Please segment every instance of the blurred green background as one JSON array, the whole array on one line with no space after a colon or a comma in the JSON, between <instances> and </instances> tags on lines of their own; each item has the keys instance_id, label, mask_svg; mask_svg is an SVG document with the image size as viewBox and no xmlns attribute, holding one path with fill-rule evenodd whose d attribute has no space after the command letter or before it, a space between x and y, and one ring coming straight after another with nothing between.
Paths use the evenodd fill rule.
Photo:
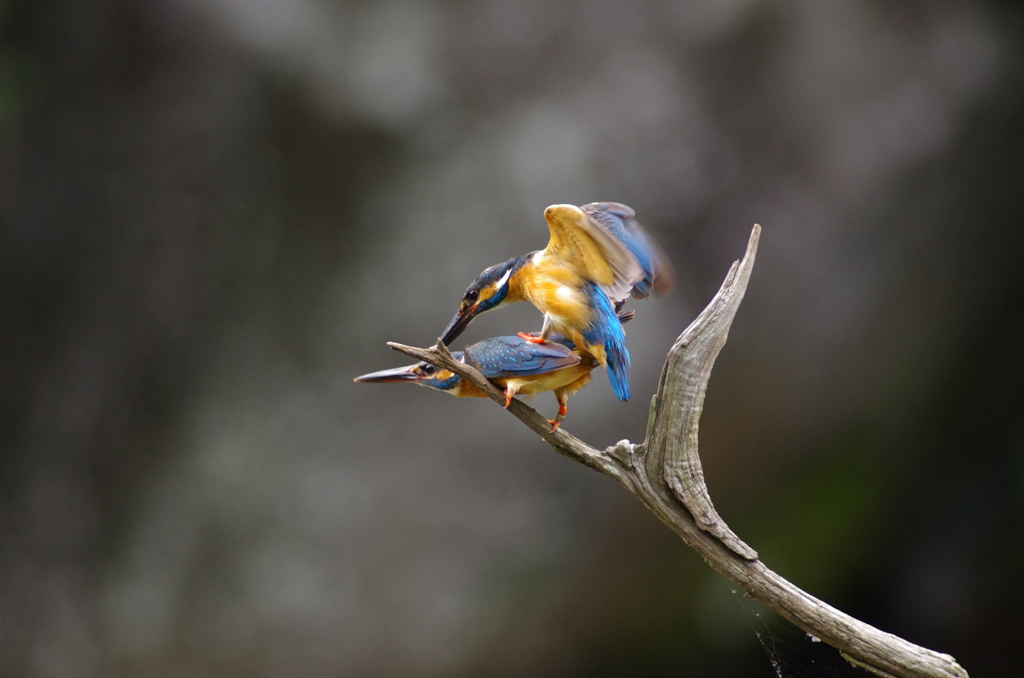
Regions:
<instances>
[{"instance_id":1,"label":"blurred green background","mask_svg":"<svg viewBox=\"0 0 1024 678\"><path fill-rule=\"evenodd\" d=\"M526 0L520 2L295 0L2 0L0 10L0 676L696 677L857 675L832 652L757 609L612 481L559 457L497 406L416 389L352 384L352 376L408 362L384 341L430 345L449 320L466 285L484 267L546 244L543 208L555 202L625 201L669 254L679 277L671 296L632 307L633 401L617 403L603 375L571 401L566 429L597 446L640 438L665 351L716 290L756 221L765 228L751 284L710 384L700 438L708 485L722 515L770 566L813 594L883 629L954 656L975 676L1019 676L1024 572L1024 302L1024 12L1019 2L917 2ZM539 314L524 303L474 322L464 341L539 327ZM546 394L534 401L550 417L555 401Z\"/></svg>"}]
</instances>

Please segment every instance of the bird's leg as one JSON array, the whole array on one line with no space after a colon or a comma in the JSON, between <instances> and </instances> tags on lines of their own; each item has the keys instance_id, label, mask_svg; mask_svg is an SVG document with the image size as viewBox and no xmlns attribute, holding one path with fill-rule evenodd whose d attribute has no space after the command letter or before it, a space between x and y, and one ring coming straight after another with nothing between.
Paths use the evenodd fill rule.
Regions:
<instances>
[{"instance_id":1,"label":"bird's leg","mask_svg":"<svg viewBox=\"0 0 1024 678\"><path fill-rule=\"evenodd\" d=\"M559 404L559 410L554 420L547 420L552 426L552 432L558 429L561 423L564 419L567 413L567 401L568 397L564 390L559 389L555 391L556 398Z\"/></svg>"},{"instance_id":2,"label":"bird's leg","mask_svg":"<svg viewBox=\"0 0 1024 678\"><path fill-rule=\"evenodd\" d=\"M551 332L553 327L553 322L549 313L545 313L542 328L538 336L522 332L517 333L519 337L531 343L544 343L547 339Z\"/></svg>"},{"instance_id":3,"label":"bird's leg","mask_svg":"<svg viewBox=\"0 0 1024 678\"><path fill-rule=\"evenodd\" d=\"M513 398L519 390L519 386L509 382L504 391L505 397L505 401L504 408L507 409L510 405Z\"/></svg>"}]
</instances>

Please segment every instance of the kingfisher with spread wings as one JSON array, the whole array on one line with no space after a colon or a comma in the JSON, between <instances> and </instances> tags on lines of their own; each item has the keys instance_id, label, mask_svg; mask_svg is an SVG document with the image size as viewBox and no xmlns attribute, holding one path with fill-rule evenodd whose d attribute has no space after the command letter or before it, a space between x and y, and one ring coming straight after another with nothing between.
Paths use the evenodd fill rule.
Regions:
<instances>
[{"instance_id":1,"label":"kingfisher with spread wings","mask_svg":"<svg viewBox=\"0 0 1024 678\"><path fill-rule=\"evenodd\" d=\"M620 203L592 203L579 207L568 205L552 205L544 213L550 232L550 239L546 249L525 254L484 270L466 290L459 309L441 337L446 345L459 336L477 315L508 303L527 300L545 314L539 336L520 334L526 341L543 342L553 331L563 334L607 369L614 394L623 402L630 397L629 380L630 359L622 326L616 314L629 296L641 299L667 291L672 285L671 267L661 250L636 221L634 210Z\"/></svg>"}]
</instances>

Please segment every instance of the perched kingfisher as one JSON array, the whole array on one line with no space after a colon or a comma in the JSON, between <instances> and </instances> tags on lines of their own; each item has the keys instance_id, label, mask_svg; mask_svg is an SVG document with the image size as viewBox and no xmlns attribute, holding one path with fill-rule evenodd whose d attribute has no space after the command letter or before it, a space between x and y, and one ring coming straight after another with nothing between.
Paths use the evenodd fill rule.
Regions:
<instances>
[{"instance_id":1,"label":"perched kingfisher","mask_svg":"<svg viewBox=\"0 0 1024 678\"><path fill-rule=\"evenodd\" d=\"M568 338L553 332L547 340L541 343L520 336L500 336L484 340L452 354L457 360L472 366L504 390L506 409L516 394L529 395L553 390L559 406L556 418L549 421L553 431L559 427L567 412L567 398L589 383L591 371L600 364L593 356L579 350ZM410 382L447 392L458 397L487 397L480 389L460 376L426 362L420 362L414 365L375 372L358 377L353 381L371 383ZM619 315L620 322L627 322L633 317L634 311Z\"/></svg>"},{"instance_id":2,"label":"perched kingfisher","mask_svg":"<svg viewBox=\"0 0 1024 678\"><path fill-rule=\"evenodd\" d=\"M525 254L486 269L467 288L458 311L444 332L442 340L446 345L460 335L476 315L509 303L527 300L544 313L543 327L537 337L519 333L527 341L542 342L554 331L561 333L607 368L613 391L618 399L625 401L630 397L629 378L630 360L623 330L616 314L629 295L641 299L667 291L672 285L671 267L662 251L635 220L635 212L625 204L611 203L589 203L581 207L570 205L551 205L543 213L551 234L546 249Z\"/></svg>"}]
</instances>

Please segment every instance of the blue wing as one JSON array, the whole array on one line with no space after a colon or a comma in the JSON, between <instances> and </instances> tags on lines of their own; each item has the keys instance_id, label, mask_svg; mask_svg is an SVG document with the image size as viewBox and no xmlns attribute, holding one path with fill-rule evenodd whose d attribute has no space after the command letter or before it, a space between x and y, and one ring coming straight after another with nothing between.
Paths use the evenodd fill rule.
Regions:
<instances>
[{"instance_id":1,"label":"blue wing","mask_svg":"<svg viewBox=\"0 0 1024 678\"><path fill-rule=\"evenodd\" d=\"M612 203L591 203L580 207L582 211L605 227L609 233L625 246L638 262L644 273L642 278L634 282L632 296L638 299L644 299L650 296L652 290L661 295L671 288L673 280L672 270L667 258L659 247L636 221L634 210L624 204L611 202Z\"/></svg>"},{"instance_id":2,"label":"blue wing","mask_svg":"<svg viewBox=\"0 0 1024 678\"><path fill-rule=\"evenodd\" d=\"M517 336L501 336L484 340L466 348L466 362L472 364L488 379L503 377L515 377L546 373L578 364L581 358L574 354L571 349L560 343L546 342L542 344L531 343Z\"/></svg>"}]
</instances>

